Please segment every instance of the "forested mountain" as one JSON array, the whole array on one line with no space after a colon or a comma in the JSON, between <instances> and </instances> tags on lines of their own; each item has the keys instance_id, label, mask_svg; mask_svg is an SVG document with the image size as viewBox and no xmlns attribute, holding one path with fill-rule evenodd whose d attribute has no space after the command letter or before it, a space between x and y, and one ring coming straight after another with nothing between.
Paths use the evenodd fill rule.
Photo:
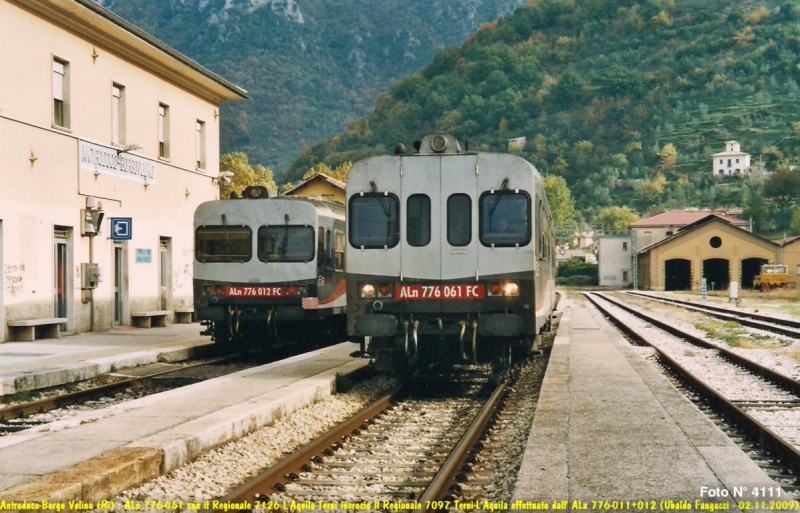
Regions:
<instances>
[{"instance_id":1,"label":"forested mountain","mask_svg":"<svg viewBox=\"0 0 800 513\"><path fill-rule=\"evenodd\" d=\"M472 149L507 150L508 139L526 137L524 148L514 151L533 162L541 172L565 178L583 218L589 221L604 207L627 204L643 215L669 208L742 206L755 223L757 233L777 233L790 228L792 209L800 196L800 172L789 170L800 151L800 58L800 3L796 0L742 0L735 2L704 0L531 0L511 14L483 26L463 43L440 52L422 71L396 82L379 98L373 113L351 123L346 131L303 151L286 176L295 180L319 161L332 167L389 150L399 141L410 148L413 141L431 132L450 132ZM724 151L726 141L735 140L778 178L724 178L712 176L711 154ZM790 229L800 233L800 215Z\"/></svg>"},{"instance_id":2,"label":"forested mountain","mask_svg":"<svg viewBox=\"0 0 800 513\"><path fill-rule=\"evenodd\" d=\"M377 95L388 88L393 81L420 70L440 51L454 44L459 44L481 25L511 11L525 0L96 0L98 3L249 92L251 100L222 105L221 145L223 152L245 152L250 163L271 167L278 177L306 144L313 144L345 129L347 122L367 113L374 105Z\"/></svg>"}]
</instances>

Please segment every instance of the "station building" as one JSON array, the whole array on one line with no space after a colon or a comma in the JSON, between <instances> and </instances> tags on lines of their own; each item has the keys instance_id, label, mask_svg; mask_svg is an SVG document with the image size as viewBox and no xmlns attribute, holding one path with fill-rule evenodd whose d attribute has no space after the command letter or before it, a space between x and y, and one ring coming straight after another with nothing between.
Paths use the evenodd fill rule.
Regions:
<instances>
[{"instance_id":1,"label":"station building","mask_svg":"<svg viewBox=\"0 0 800 513\"><path fill-rule=\"evenodd\" d=\"M733 281L743 288L752 288L754 277L759 274L761 265L767 263L784 263L782 245L751 233L717 215L709 215L681 228L674 234L643 248L637 253L638 265L638 289L675 291L682 290L700 290L705 277L708 290L727 290ZM790 282L796 283L798 274L790 273ZM787 246L791 253L795 246Z\"/></svg>"},{"instance_id":2,"label":"station building","mask_svg":"<svg viewBox=\"0 0 800 513\"><path fill-rule=\"evenodd\" d=\"M247 99L247 92L206 69L90 0L0 0L0 251L0 342L12 339L20 324L56 323L62 332L102 331L130 323L138 313L163 312L170 321L175 312L192 310L193 212L200 203L218 198L220 103Z\"/></svg>"}]
</instances>

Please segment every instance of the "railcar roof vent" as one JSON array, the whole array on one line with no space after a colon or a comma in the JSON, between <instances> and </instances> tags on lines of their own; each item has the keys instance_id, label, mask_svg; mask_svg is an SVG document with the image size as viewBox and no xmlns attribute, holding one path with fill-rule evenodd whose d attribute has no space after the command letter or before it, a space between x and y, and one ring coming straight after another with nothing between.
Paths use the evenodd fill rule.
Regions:
<instances>
[{"instance_id":1,"label":"railcar roof vent","mask_svg":"<svg viewBox=\"0 0 800 513\"><path fill-rule=\"evenodd\" d=\"M419 153L422 154L452 154L461 153L462 150L456 138L448 134L435 134L425 136L420 144Z\"/></svg>"}]
</instances>

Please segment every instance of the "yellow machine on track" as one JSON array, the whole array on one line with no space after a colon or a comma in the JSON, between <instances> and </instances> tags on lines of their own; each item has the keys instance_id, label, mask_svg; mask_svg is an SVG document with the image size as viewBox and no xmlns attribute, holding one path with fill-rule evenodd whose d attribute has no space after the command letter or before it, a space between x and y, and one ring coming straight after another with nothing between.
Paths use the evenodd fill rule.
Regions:
<instances>
[{"instance_id":1,"label":"yellow machine on track","mask_svg":"<svg viewBox=\"0 0 800 513\"><path fill-rule=\"evenodd\" d=\"M754 288L759 289L764 292L780 288L784 289L788 288L788 269L786 264L765 264L761 266L759 275L755 276L753 284Z\"/></svg>"}]
</instances>

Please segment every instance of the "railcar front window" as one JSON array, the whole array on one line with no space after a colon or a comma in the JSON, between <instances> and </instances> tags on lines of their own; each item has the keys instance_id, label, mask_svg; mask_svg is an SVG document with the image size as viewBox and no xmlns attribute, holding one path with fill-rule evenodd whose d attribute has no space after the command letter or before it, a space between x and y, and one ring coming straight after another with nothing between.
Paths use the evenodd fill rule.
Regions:
<instances>
[{"instance_id":1,"label":"railcar front window","mask_svg":"<svg viewBox=\"0 0 800 513\"><path fill-rule=\"evenodd\" d=\"M524 246L531 242L531 231L530 198L526 193L510 191L485 192L480 199L480 241L485 246L495 245L500 247L517 245Z\"/></svg>"},{"instance_id":2,"label":"railcar front window","mask_svg":"<svg viewBox=\"0 0 800 513\"><path fill-rule=\"evenodd\" d=\"M409 245L417 247L427 245L431 239L431 202L429 196L422 194L413 194L407 198L406 221L407 241Z\"/></svg>"},{"instance_id":3,"label":"railcar front window","mask_svg":"<svg viewBox=\"0 0 800 513\"><path fill-rule=\"evenodd\" d=\"M234 226L225 225L221 226L201 226L197 228L195 235L195 255L197 260L204 263L245 262L252 258L252 230L246 226Z\"/></svg>"},{"instance_id":4,"label":"railcar front window","mask_svg":"<svg viewBox=\"0 0 800 513\"><path fill-rule=\"evenodd\" d=\"M393 247L399 243L399 202L396 196L380 194L365 195L353 196L350 201L348 222L350 244L354 247L374 248Z\"/></svg>"},{"instance_id":5,"label":"railcar front window","mask_svg":"<svg viewBox=\"0 0 800 513\"><path fill-rule=\"evenodd\" d=\"M309 226L291 225L260 226L258 233L258 259L263 262L307 262L314 259L316 238L313 228Z\"/></svg>"},{"instance_id":6,"label":"railcar front window","mask_svg":"<svg viewBox=\"0 0 800 513\"><path fill-rule=\"evenodd\" d=\"M471 198L465 194L454 194L448 197L447 204L447 241L452 246L460 247L469 245L472 238L472 225Z\"/></svg>"}]
</instances>

